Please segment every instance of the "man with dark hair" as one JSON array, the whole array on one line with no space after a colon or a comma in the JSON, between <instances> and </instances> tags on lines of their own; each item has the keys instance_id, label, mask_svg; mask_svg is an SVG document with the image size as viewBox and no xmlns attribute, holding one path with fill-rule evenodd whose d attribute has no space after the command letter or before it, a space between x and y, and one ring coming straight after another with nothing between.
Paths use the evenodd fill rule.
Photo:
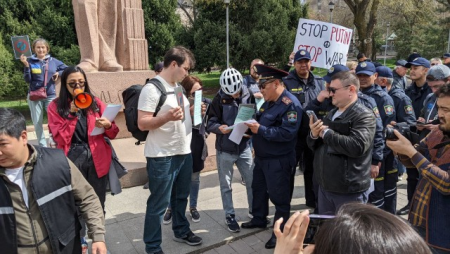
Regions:
<instances>
[{"instance_id":1,"label":"man with dark hair","mask_svg":"<svg viewBox=\"0 0 450 254\"><path fill-rule=\"evenodd\" d=\"M376 119L372 111L358 101L359 81L353 73L347 72L339 72L332 77L330 85L327 89L336 108L330 111L323 120L314 121L312 116L309 120L311 131L307 138L307 144L314 152L314 176L319 185L318 202L318 207L321 214L335 214L342 205L349 202L357 202L366 203L368 199L367 191L370 186L370 169L374 136L376 128Z\"/></svg>"},{"instance_id":2,"label":"man with dark hair","mask_svg":"<svg viewBox=\"0 0 450 254\"><path fill-rule=\"evenodd\" d=\"M172 210L172 228L174 232L174 241L183 242L189 245L198 245L202 243L202 239L194 234L190 229L190 225L185 215L190 188L192 169L192 159L190 147L192 132L192 126L189 101L183 94L184 109L179 106L174 90L185 77L189 74L189 70L194 66L195 60L191 52L186 48L179 46L169 50L164 57L164 68L156 78L161 82L168 94L167 99L156 116L155 114L161 93L151 81L144 86L139 97L138 110L138 123L139 129L149 131L145 145L144 153L147 159L147 170L149 181L149 189L151 193L147 201L144 230L144 240L147 253L163 253L160 246L162 241L161 224L163 215L170 202Z\"/></svg>"},{"instance_id":3,"label":"man with dark hair","mask_svg":"<svg viewBox=\"0 0 450 254\"><path fill-rule=\"evenodd\" d=\"M449 66L450 64L450 53L445 53L443 56L443 64L447 66Z\"/></svg>"},{"instance_id":4,"label":"man with dark hair","mask_svg":"<svg viewBox=\"0 0 450 254\"><path fill-rule=\"evenodd\" d=\"M448 218L448 211L450 211L450 154L448 150L450 142L450 84L446 84L440 88L437 101L438 115L440 121L439 128L432 130L428 136L421 140L419 144L415 146L396 130L394 132L399 140L390 140L386 143L394 152L398 153L400 159L405 165L417 168L421 176L413 197L411 201L411 207L408 219L423 237L434 253L446 253L450 252L450 221Z\"/></svg>"},{"instance_id":5,"label":"man with dark hair","mask_svg":"<svg viewBox=\"0 0 450 254\"><path fill-rule=\"evenodd\" d=\"M99 200L93 189L73 163L66 158L62 150L41 147L28 144L28 140L25 119L18 111L6 108L0 108L0 244L2 253L39 253L43 254L60 253L81 253L80 231L81 227L78 217L77 209L85 220L87 225L89 238L93 239L92 253L106 254L104 218L103 211Z\"/></svg>"},{"instance_id":6,"label":"man with dark hair","mask_svg":"<svg viewBox=\"0 0 450 254\"><path fill-rule=\"evenodd\" d=\"M301 49L295 53L293 61L295 69L289 72L289 75L282 79L289 93L290 91L300 102L304 109L310 101L314 100L325 87L323 79L320 77L316 76L310 71L311 67L311 55L306 49ZM315 195L313 189L313 166L312 159L314 155L313 153L304 142L309 132L309 128L308 121L303 121L300 127L296 147L296 163L304 173L305 197L307 206L315 208ZM307 119L307 115L304 111L303 114L302 119ZM292 192L294 185L293 180L291 184Z\"/></svg>"},{"instance_id":7,"label":"man with dark hair","mask_svg":"<svg viewBox=\"0 0 450 254\"><path fill-rule=\"evenodd\" d=\"M372 61L368 58L366 56L364 53L360 52L361 53L358 53L357 57L358 63L367 61L370 62Z\"/></svg>"}]
</instances>

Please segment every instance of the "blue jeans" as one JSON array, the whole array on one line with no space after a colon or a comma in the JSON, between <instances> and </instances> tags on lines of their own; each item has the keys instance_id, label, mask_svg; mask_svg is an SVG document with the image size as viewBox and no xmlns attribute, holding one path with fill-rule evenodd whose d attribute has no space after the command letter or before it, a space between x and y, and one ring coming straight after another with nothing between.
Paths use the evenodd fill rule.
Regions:
<instances>
[{"instance_id":1,"label":"blue jeans","mask_svg":"<svg viewBox=\"0 0 450 254\"><path fill-rule=\"evenodd\" d=\"M150 253L160 251L162 239L161 230L161 223L164 213L170 202L172 205L172 227L175 237L179 238L184 236L190 232L190 225L185 215L187 204L187 199L190 191L192 168L192 159L191 154L154 158L147 158L147 170L149 182L149 189L151 193L147 201L144 229L144 234L143 238L146 246L146 252Z\"/></svg>"},{"instance_id":2,"label":"blue jeans","mask_svg":"<svg viewBox=\"0 0 450 254\"><path fill-rule=\"evenodd\" d=\"M341 206L347 203L356 202L366 204L368 200L368 191L357 193L350 193L346 194L330 192L323 190L319 184L318 203L318 210L319 214L326 215L335 215L338 211Z\"/></svg>"},{"instance_id":3,"label":"blue jeans","mask_svg":"<svg viewBox=\"0 0 450 254\"><path fill-rule=\"evenodd\" d=\"M50 97L45 98L47 99L37 101L33 101L29 100L29 95L27 95L27 100L30 110L31 118L34 126L37 139L38 142L40 146L45 147L47 146L47 144L45 136L43 129L43 122L44 108L47 113L47 109L51 101L55 99L56 98L55 94Z\"/></svg>"},{"instance_id":4,"label":"blue jeans","mask_svg":"<svg viewBox=\"0 0 450 254\"><path fill-rule=\"evenodd\" d=\"M196 173L192 173L191 181L191 185L189 198L190 202L190 208L196 208L197 206L198 195L199 191L200 179L200 172L194 172ZM171 209L171 204L169 204L168 208Z\"/></svg>"},{"instance_id":5,"label":"blue jeans","mask_svg":"<svg viewBox=\"0 0 450 254\"><path fill-rule=\"evenodd\" d=\"M240 172L246 184L247 197L249 208L249 212L252 212L252 205L253 195L251 186L253 181L253 166L252 168L253 160L252 155L250 147L247 147L240 155L217 151L216 152L217 165L219 178L222 201L224 210L226 215L235 214L232 197L232 192L233 166L235 164Z\"/></svg>"}]
</instances>

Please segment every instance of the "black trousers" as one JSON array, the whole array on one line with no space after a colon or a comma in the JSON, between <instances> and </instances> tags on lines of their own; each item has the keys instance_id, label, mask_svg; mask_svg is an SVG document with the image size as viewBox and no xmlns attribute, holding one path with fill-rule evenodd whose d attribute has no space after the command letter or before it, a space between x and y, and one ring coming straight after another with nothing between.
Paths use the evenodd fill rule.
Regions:
<instances>
[{"instance_id":1,"label":"black trousers","mask_svg":"<svg viewBox=\"0 0 450 254\"><path fill-rule=\"evenodd\" d=\"M259 225L266 225L266 217L269 212L269 206L268 202L270 197L271 202L275 205L276 210L273 222L277 221L281 216L284 219L280 229L283 229L285 223L290 216L290 203L291 199L290 190L290 184L292 176L292 170L295 165L295 155L293 154L290 156L286 156L278 158L268 159L256 157L255 160L255 167L253 173L252 191L253 193L253 216L252 223Z\"/></svg>"},{"instance_id":2,"label":"black trousers","mask_svg":"<svg viewBox=\"0 0 450 254\"><path fill-rule=\"evenodd\" d=\"M395 162L395 158L392 152L386 155L380 167L378 177L374 181L375 189L369 196L369 202L377 207L382 209L393 214L397 213L396 212L397 183L398 177L398 170Z\"/></svg>"},{"instance_id":3,"label":"black trousers","mask_svg":"<svg viewBox=\"0 0 450 254\"><path fill-rule=\"evenodd\" d=\"M306 205L312 207L316 207L317 201L318 185L313 184L313 176L314 168L313 170L314 152L306 146L304 147L296 147L296 165L299 165L303 171L304 183L305 193ZM292 192L294 187L294 178L292 181ZM295 175L295 170L294 173Z\"/></svg>"},{"instance_id":4,"label":"black trousers","mask_svg":"<svg viewBox=\"0 0 450 254\"><path fill-rule=\"evenodd\" d=\"M408 205L409 205L412 199L419 180L419 170L418 172L417 168L406 168L407 176L407 191Z\"/></svg>"}]
</instances>

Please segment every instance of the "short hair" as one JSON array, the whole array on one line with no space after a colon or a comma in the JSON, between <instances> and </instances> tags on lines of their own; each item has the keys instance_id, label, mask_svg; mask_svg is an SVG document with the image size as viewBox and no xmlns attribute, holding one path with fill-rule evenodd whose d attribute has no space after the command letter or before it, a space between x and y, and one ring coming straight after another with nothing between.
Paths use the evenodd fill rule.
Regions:
<instances>
[{"instance_id":1,"label":"short hair","mask_svg":"<svg viewBox=\"0 0 450 254\"><path fill-rule=\"evenodd\" d=\"M24 116L18 111L14 109L6 108L0 108L0 133L1 135L5 135L19 139L23 131L26 131L26 121Z\"/></svg>"},{"instance_id":2,"label":"short hair","mask_svg":"<svg viewBox=\"0 0 450 254\"><path fill-rule=\"evenodd\" d=\"M34 40L32 44L32 49L34 53L34 51L35 45L39 42L43 43L47 48L47 53L51 52L50 51L50 47L49 44L46 40L42 38L37 38L39 39Z\"/></svg>"},{"instance_id":3,"label":"short hair","mask_svg":"<svg viewBox=\"0 0 450 254\"><path fill-rule=\"evenodd\" d=\"M334 254L361 253L382 254L386 253L407 254L414 253L427 254L431 254L431 251L421 236L406 222L402 219L396 216L371 205L356 203L349 203L342 206L339 210L335 218L328 221L322 225L315 238L315 248L313 253L319 254Z\"/></svg>"},{"instance_id":4,"label":"short hair","mask_svg":"<svg viewBox=\"0 0 450 254\"><path fill-rule=\"evenodd\" d=\"M359 80L355 74L349 71L344 71L337 73L331 77L332 82L334 80L339 79L344 87L347 86L354 85L357 89L358 91L360 88L360 84Z\"/></svg>"},{"instance_id":5,"label":"short hair","mask_svg":"<svg viewBox=\"0 0 450 254\"><path fill-rule=\"evenodd\" d=\"M251 63L256 62L261 62L259 63L264 64L264 61L262 59L256 58L257 59L253 59Z\"/></svg>"},{"instance_id":6,"label":"short hair","mask_svg":"<svg viewBox=\"0 0 450 254\"><path fill-rule=\"evenodd\" d=\"M182 46L177 46L172 48L167 51L164 57L164 66L165 68L169 67L171 62L175 61L176 62L178 66L180 66L187 60L189 60L190 65L190 69L194 69L195 65L195 58L192 52L188 49Z\"/></svg>"},{"instance_id":7,"label":"short hair","mask_svg":"<svg viewBox=\"0 0 450 254\"><path fill-rule=\"evenodd\" d=\"M358 64L356 61L347 61L346 65L348 69L349 68L351 70L357 69L356 68Z\"/></svg>"},{"instance_id":8,"label":"short hair","mask_svg":"<svg viewBox=\"0 0 450 254\"><path fill-rule=\"evenodd\" d=\"M438 93L438 98L446 97L450 97L450 83L447 83L445 84L441 87L439 88Z\"/></svg>"},{"instance_id":9,"label":"short hair","mask_svg":"<svg viewBox=\"0 0 450 254\"><path fill-rule=\"evenodd\" d=\"M431 59L430 58L430 62L436 61L440 64L442 64L442 60L440 58L436 57Z\"/></svg>"},{"instance_id":10,"label":"short hair","mask_svg":"<svg viewBox=\"0 0 450 254\"><path fill-rule=\"evenodd\" d=\"M194 76L186 76L181 83L181 85L185 90L188 95L192 94L191 93L192 88L197 81L199 83L202 88L203 86L202 82L198 77Z\"/></svg>"},{"instance_id":11,"label":"short hair","mask_svg":"<svg viewBox=\"0 0 450 254\"><path fill-rule=\"evenodd\" d=\"M361 52L357 54L357 59L359 59L367 56L363 53Z\"/></svg>"}]
</instances>

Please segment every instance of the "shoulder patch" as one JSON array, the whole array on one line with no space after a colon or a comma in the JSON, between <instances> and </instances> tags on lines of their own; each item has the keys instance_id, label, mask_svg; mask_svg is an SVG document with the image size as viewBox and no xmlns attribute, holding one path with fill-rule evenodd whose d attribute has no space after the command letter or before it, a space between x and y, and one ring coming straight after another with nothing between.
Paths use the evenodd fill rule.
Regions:
<instances>
[{"instance_id":1,"label":"shoulder patch","mask_svg":"<svg viewBox=\"0 0 450 254\"><path fill-rule=\"evenodd\" d=\"M390 116L391 115L394 113L394 110L392 105L385 105L384 108L386 115Z\"/></svg>"},{"instance_id":2,"label":"shoulder patch","mask_svg":"<svg viewBox=\"0 0 450 254\"><path fill-rule=\"evenodd\" d=\"M292 123L296 123L298 118L297 116L297 112L295 111L288 111L287 114L288 122Z\"/></svg>"},{"instance_id":3,"label":"shoulder patch","mask_svg":"<svg viewBox=\"0 0 450 254\"><path fill-rule=\"evenodd\" d=\"M411 105L407 105L403 108L405 109L405 113L408 115L410 115L414 113L413 108Z\"/></svg>"},{"instance_id":4,"label":"shoulder patch","mask_svg":"<svg viewBox=\"0 0 450 254\"><path fill-rule=\"evenodd\" d=\"M372 109L376 117L376 118L380 118L380 114L378 108L379 107L375 107Z\"/></svg>"},{"instance_id":5,"label":"shoulder patch","mask_svg":"<svg viewBox=\"0 0 450 254\"><path fill-rule=\"evenodd\" d=\"M292 102L293 101L286 96L285 95L282 99L282 102L287 105L291 104Z\"/></svg>"}]
</instances>

